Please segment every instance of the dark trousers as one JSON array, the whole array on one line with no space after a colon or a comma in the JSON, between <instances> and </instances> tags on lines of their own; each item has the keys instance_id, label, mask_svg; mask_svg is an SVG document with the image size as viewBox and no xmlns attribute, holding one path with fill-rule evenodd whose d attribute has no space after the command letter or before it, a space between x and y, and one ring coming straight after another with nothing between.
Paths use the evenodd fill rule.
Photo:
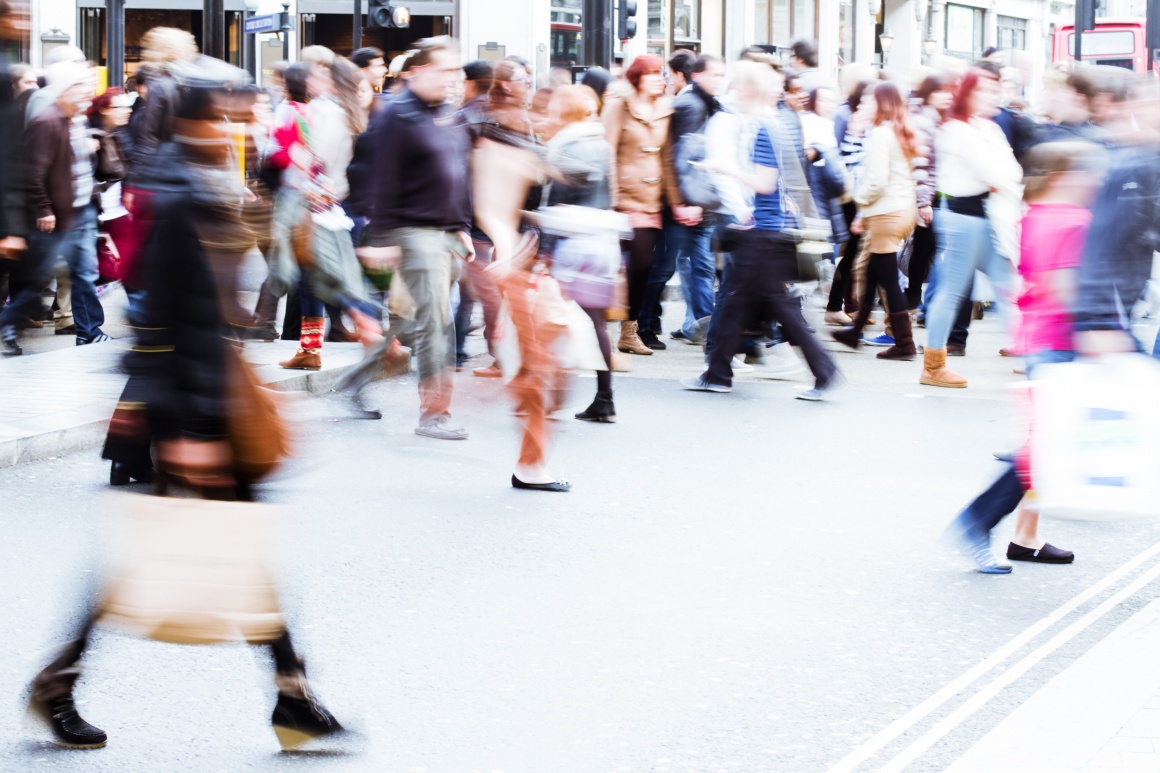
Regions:
<instances>
[{"instance_id":1,"label":"dark trousers","mask_svg":"<svg viewBox=\"0 0 1160 773\"><path fill-rule=\"evenodd\" d=\"M977 537L988 534L1005 517L1018 507L1024 495L1025 491L1013 464L1008 464L1005 470L996 481L967 506L958 517L958 522L968 536Z\"/></svg>"},{"instance_id":2,"label":"dark trousers","mask_svg":"<svg viewBox=\"0 0 1160 773\"><path fill-rule=\"evenodd\" d=\"M0 310L0 329L8 326L23 327L25 319L30 318L36 321L42 320L44 316L44 303L41 293L51 280L56 260L56 255L30 249L21 255L20 260L13 262L3 261L10 264L10 275L11 301L7 307Z\"/></svg>"},{"instance_id":3,"label":"dark trousers","mask_svg":"<svg viewBox=\"0 0 1160 773\"><path fill-rule=\"evenodd\" d=\"M836 365L807 328L801 314L798 300L787 295L786 285L796 274L796 246L778 232L752 230L737 233L735 247L714 318L716 325L713 344L709 352L709 367L705 377L711 382L726 385L732 384L732 359L737 350L747 323L754 319L778 322L790 345L800 347L819 387L829 384L837 373Z\"/></svg>"},{"instance_id":4,"label":"dark trousers","mask_svg":"<svg viewBox=\"0 0 1160 773\"><path fill-rule=\"evenodd\" d=\"M634 230L632 241L624 245L628 255L626 274L629 306L628 317L630 321L638 321L644 306L645 295L662 231L654 228L639 228Z\"/></svg>"},{"instance_id":5,"label":"dark trousers","mask_svg":"<svg viewBox=\"0 0 1160 773\"><path fill-rule=\"evenodd\" d=\"M843 311L844 301L847 312L853 312L856 308L856 301L847 301L847 295L851 293L854 267L860 248L860 236L851 233L835 270L826 310L833 312ZM857 214L856 206L852 201L843 205L843 212L848 228Z\"/></svg>"},{"instance_id":6,"label":"dark trousers","mask_svg":"<svg viewBox=\"0 0 1160 773\"><path fill-rule=\"evenodd\" d=\"M886 296L887 305L891 311L904 309L906 305L905 297L899 285L897 253L872 253L867 268L867 275L862 297L860 301L860 311L868 312L873 305L873 300L880 286ZM865 319L860 312L858 320Z\"/></svg>"},{"instance_id":7,"label":"dark trousers","mask_svg":"<svg viewBox=\"0 0 1160 773\"><path fill-rule=\"evenodd\" d=\"M912 310L919 308L922 303L922 289L930 273L931 267L937 252L937 241L933 226L927 227L919 226L914 229L913 238L912 253L909 264L908 278L909 282L906 292L907 309Z\"/></svg>"}]
</instances>

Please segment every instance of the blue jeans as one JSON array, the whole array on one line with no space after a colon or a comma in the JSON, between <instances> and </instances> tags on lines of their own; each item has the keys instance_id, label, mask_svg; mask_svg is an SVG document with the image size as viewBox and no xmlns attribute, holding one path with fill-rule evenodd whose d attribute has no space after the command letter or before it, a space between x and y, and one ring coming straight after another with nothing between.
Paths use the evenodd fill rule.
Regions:
<instances>
[{"instance_id":1,"label":"blue jeans","mask_svg":"<svg viewBox=\"0 0 1160 773\"><path fill-rule=\"evenodd\" d=\"M1009 329L1012 312L1010 301L1016 272L1011 261L999 254L994 245L993 233L987 218L959 214L940 207L935 213L939 252L937 260L937 292L927 312L928 347L934 349L946 348L948 338L961 304L968 296L976 271L981 270L990 278L997 292L995 303L1005 324Z\"/></svg>"},{"instance_id":2,"label":"blue jeans","mask_svg":"<svg viewBox=\"0 0 1160 773\"><path fill-rule=\"evenodd\" d=\"M969 540L974 541L987 537L1003 518L1015 510L1023 498L1025 491L1013 464L1008 463L1004 471L994 483L971 502L957 517L956 524Z\"/></svg>"},{"instance_id":3,"label":"blue jeans","mask_svg":"<svg viewBox=\"0 0 1160 773\"><path fill-rule=\"evenodd\" d=\"M687 338L696 338L697 334L694 325L699 320L712 315L714 308L714 287L716 279L716 259L712 249L713 226L702 224L690 227L674 224L667 245L676 255L676 266L686 304L686 315L681 330Z\"/></svg>"},{"instance_id":4,"label":"blue jeans","mask_svg":"<svg viewBox=\"0 0 1160 773\"><path fill-rule=\"evenodd\" d=\"M1026 374L1029 379L1034 377L1034 370L1038 367L1042 365L1073 362L1076 357L1076 352L1071 350L1046 350L1030 354L1025 355L1025 366Z\"/></svg>"},{"instance_id":5,"label":"blue jeans","mask_svg":"<svg viewBox=\"0 0 1160 773\"><path fill-rule=\"evenodd\" d=\"M66 262L70 271L73 316L77 331L77 340L88 341L102 333L101 326L105 320L103 309L96 292L96 282L99 276L97 257L97 211L93 204L74 211L71 225L67 231L57 230L51 233L33 231L28 238L29 253L36 255L35 259L53 267L59 259Z\"/></svg>"}]
</instances>

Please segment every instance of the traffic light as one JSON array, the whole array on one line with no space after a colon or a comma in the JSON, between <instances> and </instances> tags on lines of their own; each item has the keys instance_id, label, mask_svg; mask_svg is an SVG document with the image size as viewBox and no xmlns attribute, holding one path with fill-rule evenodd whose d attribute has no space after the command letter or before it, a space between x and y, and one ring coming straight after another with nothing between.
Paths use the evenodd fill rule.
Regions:
<instances>
[{"instance_id":1,"label":"traffic light","mask_svg":"<svg viewBox=\"0 0 1160 773\"><path fill-rule=\"evenodd\" d=\"M368 28L409 28L411 13L408 8L399 6L391 6L389 0L368 0Z\"/></svg>"},{"instance_id":2,"label":"traffic light","mask_svg":"<svg viewBox=\"0 0 1160 773\"><path fill-rule=\"evenodd\" d=\"M622 42L635 37L637 30L637 23L633 17L636 15L638 8L636 0L619 0L618 11L617 36Z\"/></svg>"}]
</instances>

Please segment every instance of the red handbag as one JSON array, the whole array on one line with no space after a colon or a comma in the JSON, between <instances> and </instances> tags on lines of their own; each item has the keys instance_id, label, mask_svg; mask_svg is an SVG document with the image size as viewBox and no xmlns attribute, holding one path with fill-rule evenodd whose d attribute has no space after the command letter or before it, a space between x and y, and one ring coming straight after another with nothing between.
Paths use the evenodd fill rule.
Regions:
<instances>
[{"instance_id":1,"label":"red handbag","mask_svg":"<svg viewBox=\"0 0 1160 773\"><path fill-rule=\"evenodd\" d=\"M122 259L114 241L109 234L99 233L97 243L97 249L98 271L101 281L120 281L123 277Z\"/></svg>"}]
</instances>

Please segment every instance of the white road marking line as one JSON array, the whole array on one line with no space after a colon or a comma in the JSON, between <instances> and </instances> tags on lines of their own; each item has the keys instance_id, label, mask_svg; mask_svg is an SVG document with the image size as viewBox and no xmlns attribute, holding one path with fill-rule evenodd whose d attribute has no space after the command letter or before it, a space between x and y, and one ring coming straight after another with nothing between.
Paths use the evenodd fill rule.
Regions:
<instances>
[{"instance_id":1,"label":"white road marking line","mask_svg":"<svg viewBox=\"0 0 1160 773\"><path fill-rule=\"evenodd\" d=\"M1067 643L1097 620L1160 576L1160 563L1097 607L1005 671L917 740L882 768L879 773L898 773L913 762L933 745L977 711L1009 685L1032 668L1057 649Z\"/></svg>"},{"instance_id":2,"label":"white road marking line","mask_svg":"<svg viewBox=\"0 0 1160 773\"><path fill-rule=\"evenodd\" d=\"M1158 542L1079 594L1013 638L1008 643L873 736L829 769L828 773L850 773L908 730L1023 647L1047 629L1085 603L1122 579L1142 564L1160 552L1160 542Z\"/></svg>"}]
</instances>

